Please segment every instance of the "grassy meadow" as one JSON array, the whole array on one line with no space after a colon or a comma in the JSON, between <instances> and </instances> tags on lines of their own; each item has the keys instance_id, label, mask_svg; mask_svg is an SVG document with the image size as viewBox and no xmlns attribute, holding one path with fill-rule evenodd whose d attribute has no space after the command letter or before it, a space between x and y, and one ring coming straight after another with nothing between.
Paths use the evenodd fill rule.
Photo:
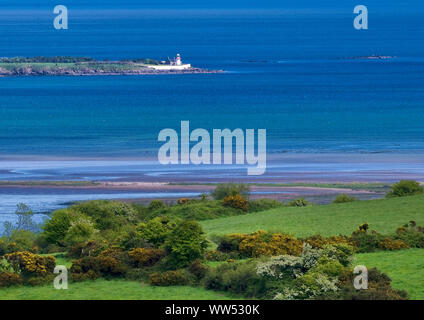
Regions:
<instances>
[{"instance_id":1,"label":"grassy meadow","mask_svg":"<svg viewBox=\"0 0 424 320\"><path fill-rule=\"evenodd\" d=\"M299 207L281 207L262 212L251 213L245 215L202 221L201 223L207 235L223 235L233 233L250 233L258 230L275 231L293 234L298 237L320 234L326 236L342 234L349 235L362 223L369 223L371 229L385 234L392 233L399 227L413 219L420 225L424 224L424 195L414 196L397 198L362 201L358 201L347 203Z\"/></svg>"},{"instance_id":2,"label":"grassy meadow","mask_svg":"<svg viewBox=\"0 0 424 320\"><path fill-rule=\"evenodd\" d=\"M407 291L409 298L414 299L424 300L424 249L409 249L407 250L403 250L388 252L365 253L356 255L355 260L355 265L364 265L368 268L376 267L377 268L388 275L392 280L392 284L394 288Z\"/></svg>"},{"instance_id":3,"label":"grassy meadow","mask_svg":"<svg viewBox=\"0 0 424 320\"><path fill-rule=\"evenodd\" d=\"M180 286L162 287L155 287L135 281L119 280L110 280L98 279L81 282L70 283L67 290L57 290L51 285L37 287L23 286L6 288L0 289L0 300L223 300L236 299L226 294L204 289L199 287Z\"/></svg>"},{"instance_id":4,"label":"grassy meadow","mask_svg":"<svg viewBox=\"0 0 424 320\"><path fill-rule=\"evenodd\" d=\"M360 225L364 223L369 223L371 229L384 234L393 234L397 228L413 220L419 225L424 225L424 195L413 196L325 205L314 205L303 207L291 207L283 206L270 210L208 220L199 221L210 240L215 235L225 235L233 233L248 233L260 230L275 232L290 233L297 237L303 237L319 234L326 236L342 234L349 235ZM155 287L141 282L117 278L113 280L102 279L88 280L81 282L70 282L68 290L55 290L52 285L36 286L17 286L0 289L0 299L14 299L67 300L73 299L90 300L115 299L138 300L208 300L237 299L237 296L217 291L207 290L203 287L185 286ZM354 265L362 264L369 268L376 267L387 274L392 280L393 288L405 290L408 294L410 299L424 299L424 249L409 249L394 251L380 251L369 253L356 254ZM70 269L71 261L63 254L58 252L55 256L57 265L64 265ZM223 263L210 261L208 265L213 268Z\"/></svg>"}]
</instances>

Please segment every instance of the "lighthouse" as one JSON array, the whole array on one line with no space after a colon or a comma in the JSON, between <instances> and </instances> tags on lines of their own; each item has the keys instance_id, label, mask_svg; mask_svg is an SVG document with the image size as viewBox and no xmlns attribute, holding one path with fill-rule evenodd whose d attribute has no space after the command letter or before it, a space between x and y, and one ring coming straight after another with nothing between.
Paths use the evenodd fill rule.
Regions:
<instances>
[{"instance_id":1,"label":"lighthouse","mask_svg":"<svg viewBox=\"0 0 424 320\"><path fill-rule=\"evenodd\" d=\"M176 57L175 64L175 65L180 66L182 65L181 57L179 53L178 53Z\"/></svg>"},{"instance_id":2,"label":"lighthouse","mask_svg":"<svg viewBox=\"0 0 424 320\"><path fill-rule=\"evenodd\" d=\"M149 65L149 69L150 68L157 70L184 70L192 68L190 64L183 64L181 59L181 55L177 54L175 58L171 59L168 56L168 63L161 64L157 65Z\"/></svg>"}]
</instances>

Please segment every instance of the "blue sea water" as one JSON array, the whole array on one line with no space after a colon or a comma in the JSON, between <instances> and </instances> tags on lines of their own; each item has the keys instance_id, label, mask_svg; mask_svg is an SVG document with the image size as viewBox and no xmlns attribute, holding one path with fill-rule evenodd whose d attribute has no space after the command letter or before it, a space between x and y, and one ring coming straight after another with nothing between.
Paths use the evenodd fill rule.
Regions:
<instances>
[{"instance_id":1,"label":"blue sea water","mask_svg":"<svg viewBox=\"0 0 424 320\"><path fill-rule=\"evenodd\" d=\"M369 1L369 30L358 31L353 28L353 1L269 1L259 5L252 1L223 2L163 1L156 2L130 1L74 1L69 6L69 30L54 30L52 11L56 1L24 2L3 1L0 5L0 56L89 56L99 59L118 59L144 57L163 59L181 52L183 59L197 67L226 70L223 74L167 75L155 76L49 77L0 78L0 162L22 155L32 161L42 158L154 158L160 145L157 141L158 132L165 128L179 129L180 121L189 120L192 128L218 129L229 128L267 128L267 145L269 154L293 153L308 154L336 153L347 154L406 154L424 155L424 22L424 6L418 1L389 2ZM34 168L21 175L18 166L7 166L4 162L0 167L0 180L26 178L53 177L33 162ZM383 60L353 59L372 55L394 56ZM409 166L403 161L399 167L389 167L393 172ZM108 177L109 172L99 172L96 177ZM422 173L424 168L418 166L416 172ZM67 172L66 179L72 179L72 173ZM4 205L0 209L10 212Z\"/></svg>"},{"instance_id":2,"label":"blue sea water","mask_svg":"<svg viewBox=\"0 0 424 320\"><path fill-rule=\"evenodd\" d=\"M180 120L189 120L192 128L267 128L269 152L422 152L424 148L424 89L424 26L421 15L412 10L401 15L395 10L383 13L370 11L369 30L358 31L353 28L352 6L347 6L332 12L330 7L300 12L281 9L241 10L233 9L197 10L119 10L92 8L69 10L69 31L53 30L51 11L40 9L25 10L7 9L0 11L0 56L70 55L114 59L136 57L166 58L180 52L184 60L196 66L229 71L224 74L192 75L104 77L62 77L0 78L0 155L123 156L142 156L146 151L153 155L158 149L157 134L163 127L179 128ZM350 58L371 55L394 56L398 58L383 60L358 60Z\"/></svg>"}]
</instances>

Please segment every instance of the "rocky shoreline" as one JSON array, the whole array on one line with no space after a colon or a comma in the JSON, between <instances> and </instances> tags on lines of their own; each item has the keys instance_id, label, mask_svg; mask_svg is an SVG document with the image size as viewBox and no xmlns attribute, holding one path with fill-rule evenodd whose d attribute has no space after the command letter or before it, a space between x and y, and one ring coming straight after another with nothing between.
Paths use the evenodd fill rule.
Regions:
<instances>
[{"instance_id":1,"label":"rocky shoreline","mask_svg":"<svg viewBox=\"0 0 424 320\"><path fill-rule=\"evenodd\" d=\"M197 68L192 68L181 70L156 70L152 68L111 72L100 69L92 69L88 68L84 70L70 70L65 68L43 69L39 70L28 67L25 67L14 70L8 70L0 67L0 77L36 76L121 76L128 75L126 76L139 75L152 75L187 74L210 74L223 73L223 70L212 70Z\"/></svg>"},{"instance_id":2,"label":"rocky shoreline","mask_svg":"<svg viewBox=\"0 0 424 320\"><path fill-rule=\"evenodd\" d=\"M199 74L220 73L225 72L222 70L212 70L193 67L189 64L178 64L174 63L149 59L137 59L112 61L108 60L100 61L85 57L74 57L58 56L56 57L28 57L0 58L0 77L27 76L90 76L103 75L107 76L120 75L147 75L170 74Z\"/></svg>"}]
</instances>

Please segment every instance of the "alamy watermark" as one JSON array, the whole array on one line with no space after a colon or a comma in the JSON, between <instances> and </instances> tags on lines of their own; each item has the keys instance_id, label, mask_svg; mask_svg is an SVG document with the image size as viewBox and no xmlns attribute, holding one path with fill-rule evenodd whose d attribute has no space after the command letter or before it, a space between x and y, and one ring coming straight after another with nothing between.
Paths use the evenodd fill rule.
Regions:
<instances>
[{"instance_id":1,"label":"alamy watermark","mask_svg":"<svg viewBox=\"0 0 424 320\"><path fill-rule=\"evenodd\" d=\"M57 265L54 269L54 274L60 274L54 278L53 285L55 289L59 290L64 289L64 290L68 289L68 271L66 267L66 266L61 265Z\"/></svg>"},{"instance_id":2,"label":"alamy watermark","mask_svg":"<svg viewBox=\"0 0 424 320\"><path fill-rule=\"evenodd\" d=\"M359 265L354 268L354 274L360 274L354 278L354 282L353 284L355 289L360 290L367 290L368 288L368 270L365 266L361 265Z\"/></svg>"},{"instance_id":3,"label":"alamy watermark","mask_svg":"<svg viewBox=\"0 0 424 320\"><path fill-rule=\"evenodd\" d=\"M173 129L164 129L159 132L158 141L165 142L160 148L158 154L158 159L161 164L166 165L171 164L175 165L180 164L209 165L211 164L216 165L227 164L248 165L247 170L247 175L261 175L265 173L266 169L266 129L257 129L257 149L255 141L255 129L246 129L245 132L239 128L233 130L227 129L213 129L212 134L212 138L207 130L199 128L194 130L190 133L189 121L181 121L181 128L180 135ZM235 153L233 153L233 142L235 139ZM190 145L195 142L193 146Z\"/></svg>"},{"instance_id":4,"label":"alamy watermark","mask_svg":"<svg viewBox=\"0 0 424 320\"><path fill-rule=\"evenodd\" d=\"M58 5L54 8L53 13L57 15L54 19L53 24L55 29L58 30L62 29L67 30L68 28L68 10L66 6L62 5Z\"/></svg>"},{"instance_id":5,"label":"alamy watermark","mask_svg":"<svg viewBox=\"0 0 424 320\"><path fill-rule=\"evenodd\" d=\"M368 28L368 8L364 5L359 5L354 8L354 14L358 14L357 15L354 19L353 25L356 30L367 30Z\"/></svg>"}]
</instances>

